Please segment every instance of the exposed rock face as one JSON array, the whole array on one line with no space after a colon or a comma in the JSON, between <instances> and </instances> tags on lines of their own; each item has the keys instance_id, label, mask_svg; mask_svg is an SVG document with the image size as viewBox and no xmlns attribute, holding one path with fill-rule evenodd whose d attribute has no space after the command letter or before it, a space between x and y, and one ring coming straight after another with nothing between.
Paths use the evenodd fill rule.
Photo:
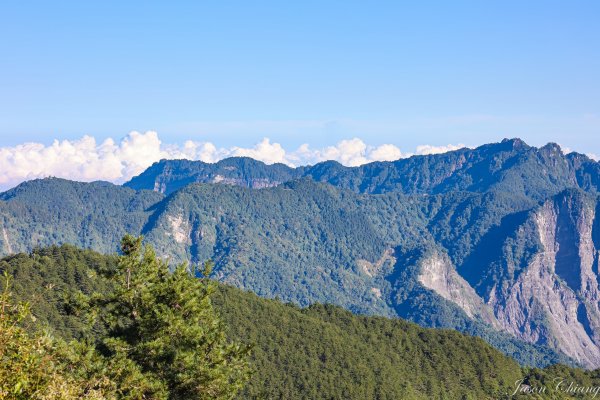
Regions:
<instances>
[{"instance_id":1,"label":"exposed rock face","mask_svg":"<svg viewBox=\"0 0 600 400\"><path fill-rule=\"evenodd\" d=\"M282 181L274 180L266 178L237 178L229 177L219 174L212 175L204 177L196 177L194 181L190 181L189 183L197 182L216 183L247 187L254 189L259 189L273 187L282 183ZM174 190L168 179L170 176L161 176L156 177L154 184L153 191L163 193L163 194L173 192Z\"/></svg>"},{"instance_id":2,"label":"exposed rock face","mask_svg":"<svg viewBox=\"0 0 600 400\"><path fill-rule=\"evenodd\" d=\"M486 303L458 273L447 257L437 254L421 260L421 272L418 279L422 285L461 307L469 317L479 316L491 324L527 342L545 345L559 350L588 368L598 368L600 364L600 289L598 275L598 229L600 222L597 217L597 202L576 191L567 191L546 202L531 214L540 242L539 250L513 279L507 279L498 282L487 295ZM508 264L507 268L516 270L515 266Z\"/></svg>"},{"instance_id":3,"label":"exposed rock face","mask_svg":"<svg viewBox=\"0 0 600 400\"><path fill-rule=\"evenodd\" d=\"M599 290L597 269L598 251L595 247L592 236L596 212L595 206L578 196L565 195L544 204L534 215L542 249L513 284L503 290L496 290L491 302L500 321L506 330L521 338L534 343L549 343L588 367L600 367L600 351L598 339L600 328Z\"/></svg>"},{"instance_id":4,"label":"exposed rock face","mask_svg":"<svg viewBox=\"0 0 600 400\"><path fill-rule=\"evenodd\" d=\"M177 215L175 216L168 216L168 220L170 224L171 230L170 235L174 238L177 243L191 244L191 238L190 240L191 230L188 220L181 215Z\"/></svg>"},{"instance_id":5,"label":"exposed rock face","mask_svg":"<svg viewBox=\"0 0 600 400\"><path fill-rule=\"evenodd\" d=\"M382 293L380 289L375 287L372 287L371 290L374 296L380 299L382 297Z\"/></svg>"},{"instance_id":6,"label":"exposed rock face","mask_svg":"<svg viewBox=\"0 0 600 400\"><path fill-rule=\"evenodd\" d=\"M305 176L362 192L377 193L395 190L432 194L464 190L472 192L503 192L525 195L535 201L523 208L512 210L526 213L525 222L515 218L500 226L496 237L478 249L477 239L459 258L451 240L437 241L440 251L419 259L418 283L461 308L469 318L482 321L527 342L544 345L561 351L587 367L600 367L600 292L598 274L600 239L600 220L597 216L597 200L575 188L554 196L566 187L579 187L593 192L598 185L597 164L579 155L564 155L558 145L550 144L539 149L531 148L519 140L510 140L472 150L465 149L436 157L420 157L389 163L375 163L351 169L329 162L303 170L281 169L275 174L270 166L260 165L261 173L248 173L245 167L246 160L227 160L219 164L194 163L186 165L164 163L155 167L153 186L155 190L167 193L191 181L216 183L257 188L276 186L287 179ZM179 245L191 247L190 256L196 252L210 256L212 241L203 240L197 223L176 215L169 219L170 235ZM355 261L359 271L376 282L391 272L396 262L394 253L390 248L375 262L361 259ZM389 302L386 289L377 283L370 290L373 296ZM478 222L467 215L457 221L467 221L465 231ZM527 211L539 201L550 198L534 211ZM470 254L475 254L467 268L465 264ZM499 253L482 258L490 250ZM448 212L448 218L455 218L454 214ZM450 226L458 228L458 222Z\"/></svg>"},{"instance_id":7,"label":"exposed rock face","mask_svg":"<svg viewBox=\"0 0 600 400\"><path fill-rule=\"evenodd\" d=\"M365 274L367 274L370 278L381 274L383 269L386 269L386 266L393 266L396 262L393 249L389 248L383 254L380 259L373 263L366 260L361 259L357 260L357 264Z\"/></svg>"},{"instance_id":8,"label":"exposed rock face","mask_svg":"<svg viewBox=\"0 0 600 400\"><path fill-rule=\"evenodd\" d=\"M245 179L237 178L232 178L226 177L222 175L216 174L212 179L212 183L219 183L247 187L255 189L259 189L277 186L283 182L280 181L267 179L265 178L249 178Z\"/></svg>"},{"instance_id":9,"label":"exposed rock face","mask_svg":"<svg viewBox=\"0 0 600 400\"><path fill-rule=\"evenodd\" d=\"M155 181L153 191L161 193L165 194L167 187L166 183L162 182L161 179L156 178L158 179Z\"/></svg>"},{"instance_id":10,"label":"exposed rock face","mask_svg":"<svg viewBox=\"0 0 600 400\"><path fill-rule=\"evenodd\" d=\"M5 250L8 255L13 254L13 250L10 242L9 239L7 231L5 227L3 227L2 230L2 237L4 244Z\"/></svg>"},{"instance_id":11,"label":"exposed rock face","mask_svg":"<svg viewBox=\"0 0 600 400\"><path fill-rule=\"evenodd\" d=\"M418 281L427 288L435 292L447 300L455 303L461 307L470 318L479 318L495 327L500 326L492 311L477 294L473 288L459 275L449 259L446 255L438 254L433 254L421 260L420 273L418 277Z\"/></svg>"}]
</instances>

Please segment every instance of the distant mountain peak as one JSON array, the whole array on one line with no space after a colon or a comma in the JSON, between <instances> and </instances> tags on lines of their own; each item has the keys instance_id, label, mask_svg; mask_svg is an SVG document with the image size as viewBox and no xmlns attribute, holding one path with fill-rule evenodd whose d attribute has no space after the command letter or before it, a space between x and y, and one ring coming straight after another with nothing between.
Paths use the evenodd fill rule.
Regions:
<instances>
[{"instance_id":1,"label":"distant mountain peak","mask_svg":"<svg viewBox=\"0 0 600 400\"><path fill-rule=\"evenodd\" d=\"M221 183L256 188L272 187L287 181L295 179L302 175L303 168L295 169L280 163L268 165L261 161L248 157L230 157L214 163L208 163L200 161L184 160L163 160L154 164L141 174L126 182L124 186L137 190L147 189L169 194L191 183Z\"/></svg>"},{"instance_id":2,"label":"distant mountain peak","mask_svg":"<svg viewBox=\"0 0 600 400\"><path fill-rule=\"evenodd\" d=\"M498 144L500 148L508 150L513 150L517 151L522 150L526 150L532 148L526 142L519 138L505 138Z\"/></svg>"},{"instance_id":3,"label":"distant mountain peak","mask_svg":"<svg viewBox=\"0 0 600 400\"><path fill-rule=\"evenodd\" d=\"M214 163L185 160L162 160L123 185L137 190L146 189L169 194L191 183L217 183L237 185L257 189L274 186L303 177L359 192L370 193L381 193L397 191L405 193L439 193L458 190L480 192L499 186L506 186L501 190L516 191L540 199L565 187L579 186L588 190L600 188L600 166L586 157L578 157L571 153L567 158L558 144L549 143L540 148L530 146L519 138L506 138L500 142L483 145L473 149L466 148L444 153L424 156L419 155L390 162L374 162L354 167L347 167L334 160L324 161L314 165L294 168L283 164L269 164L247 157L230 157Z\"/></svg>"},{"instance_id":4,"label":"distant mountain peak","mask_svg":"<svg viewBox=\"0 0 600 400\"><path fill-rule=\"evenodd\" d=\"M545 151L557 153L562 155L564 154L562 149L560 145L556 143L552 142L550 142L540 148L540 151Z\"/></svg>"}]
</instances>

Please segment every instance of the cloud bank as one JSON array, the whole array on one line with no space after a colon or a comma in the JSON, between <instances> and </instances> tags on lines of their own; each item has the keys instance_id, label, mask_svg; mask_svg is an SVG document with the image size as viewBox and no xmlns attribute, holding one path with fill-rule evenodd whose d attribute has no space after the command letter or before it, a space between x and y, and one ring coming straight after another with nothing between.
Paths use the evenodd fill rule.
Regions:
<instances>
[{"instance_id":1,"label":"cloud bank","mask_svg":"<svg viewBox=\"0 0 600 400\"><path fill-rule=\"evenodd\" d=\"M282 163L292 166L313 164L325 160L335 160L347 166L355 166L374 161L390 161L416 154L434 154L467 147L463 145L451 145L439 147L427 145L418 146L414 153L404 153L397 146L390 144L372 146L357 138L339 141L336 145L323 148L312 148L307 143L294 150L289 151L265 138L251 148L238 147L222 148L210 142L198 142L189 140L182 144L166 144L161 141L157 133L153 131L142 133L133 131L119 141L108 139L100 143L93 136L85 136L78 140L55 140L50 146L39 143L27 143L11 147L0 147L0 189L7 189L27 180L52 176L81 181L105 180L116 183L122 183L141 173L154 162L164 159L185 159L215 162L226 157L239 156L251 157L269 164Z\"/></svg>"}]
</instances>

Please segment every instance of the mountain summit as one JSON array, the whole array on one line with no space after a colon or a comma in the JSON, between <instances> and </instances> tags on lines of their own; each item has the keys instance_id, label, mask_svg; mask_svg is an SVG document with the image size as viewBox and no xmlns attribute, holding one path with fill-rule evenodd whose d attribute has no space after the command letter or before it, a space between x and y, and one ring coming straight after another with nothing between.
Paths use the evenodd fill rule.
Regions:
<instances>
[{"instance_id":1,"label":"mountain summit","mask_svg":"<svg viewBox=\"0 0 600 400\"><path fill-rule=\"evenodd\" d=\"M440 154L415 156L390 162L374 162L356 167L346 167L336 162L326 161L315 165L292 168L282 164L269 165L249 158L228 158L213 164L200 161L178 160L161 160L139 175L123 185L138 190L144 189L169 194L190 183L223 183L255 188L271 187L295 179L304 177L361 193L382 193L391 192L436 194L457 191L485 192L497 188L506 191L517 191L526 196L541 199L566 187L579 187L585 190L597 190L599 186L600 165L582 154L572 153L565 155L557 144L550 143L540 148L530 146L520 139L504 139L501 143L488 144L472 149L465 148Z\"/></svg>"}]
</instances>

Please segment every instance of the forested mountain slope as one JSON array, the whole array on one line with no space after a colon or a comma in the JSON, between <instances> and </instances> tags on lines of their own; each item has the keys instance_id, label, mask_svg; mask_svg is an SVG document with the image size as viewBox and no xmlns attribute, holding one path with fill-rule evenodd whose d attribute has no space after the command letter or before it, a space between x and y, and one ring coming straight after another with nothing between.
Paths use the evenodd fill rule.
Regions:
<instances>
[{"instance_id":1,"label":"forested mountain slope","mask_svg":"<svg viewBox=\"0 0 600 400\"><path fill-rule=\"evenodd\" d=\"M225 159L213 164L200 161L180 160L165 160L155 163L140 175L135 177L123 185L138 190L146 189L169 194L191 183L222 183L254 188L271 187L301 177L305 167L291 168L283 164L268 165L248 157L238 157Z\"/></svg>"},{"instance_id":2,"label":"forested mountain slope","mask_svg":"<svg viewBox=\"0 0 600 400\"><path fill-rule=\"evenodd\" d=\"M349 168L330 162L299 170L242 159L244 167L238 171L240 158L204 165L188 162L187 170L164 172L163 166L175 166L183 162L160 162L141 175L143 182L154 182L156 168L169 194L170 177L177 177L179 188L166 196L157 192L131 189L104 183L85 184L56 179L30 181L0 196L0 247L3 255L47 245L69 243L106 252L115 251L122 233L143 234L159 253L174 263L185 260L197 263L212 257L217 264L213 275L221 281L271 297L306 305L314 302L335 303L358 313L401 316L426 326L453 328L480 336L524 364L543 365L565 359L562 352L588 368L600 366L598 294L598 252L600 248L597 188L599 165L583 155L564 155L556 145L533 148L516 139L443 154ZM184 184L217 172L242 181ZM253 178L269 179L270 184L251 184ZM290 181L300 170L305 177Z\"/></svg>"},{"instance_id":3,"label":"forested mountain slope","mask_svg":"<svg viewBox=\"0 0 600 400\"><path fill-rule=\"evenodd\" d=\"M105 182L83 183L54 178L26 182L0 195L0 252L5 255L53 244L71 243L86 248L92 248L107 253L116 251L121 236L128 232L140 232L151 214L151 206L162 199L164 195L149 191L136 191Z\"/></svg>"},{"instance_id":4,"label":"forested mountain slope","mask_svg":"<svg viewBox=\"0 0 600 400\"><path fill-rule=\"evenodd\" d=\"M465 336L453 331L424 329L412 323L380 317L356 316L335 306L316 305L303 309L296 306L262 298L229 286L221 286L213 301L227 326L231 338L253 344L252 362L255 372L244 392L245 398L341 398L358 399L371 398L394 399L458 398L487 399L507 398L515 390L515 381L525 378L526 382L551 385L554 377L568 377L581 385L598 385L596 374L563 367L532 371L523 369L480 339ZM116 258L78 249L71 246L53 247L0 259L0 272L7 272L15 277L15 292L19 299L32 302L34 315L56 335L67 338L77 337L85 323L70 310L69 294L79 290L89 294L95 291L111 291L111 284L102 276L115 267Z\"/></svg>"}]
</instances>

